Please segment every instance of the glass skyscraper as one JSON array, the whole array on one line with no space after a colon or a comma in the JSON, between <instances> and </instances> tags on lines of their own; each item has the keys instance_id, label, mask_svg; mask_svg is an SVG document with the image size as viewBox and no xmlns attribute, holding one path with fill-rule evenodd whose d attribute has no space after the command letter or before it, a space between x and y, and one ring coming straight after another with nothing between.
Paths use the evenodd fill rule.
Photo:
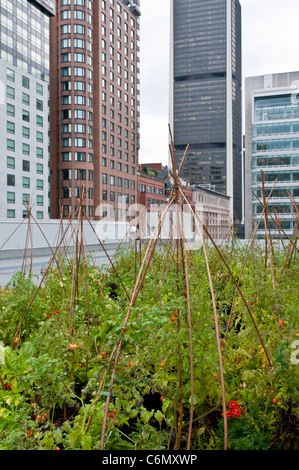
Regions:
<instances>
[{"instance_id":1,"label":"glass skyscraper","mask_svg":"<svg viewBox=\"0 0 299 470\"><path fill-rule=\"evenodd\" d=\"M179 164L188 143L189 151L180 175L192 184L201 184L231 197L231 215L236 225L242 220L242 188L241 184L242 148L241 81L241 8L238 0L171 0L171 32L170 101L170 123L172 127L176 159Z\"/></svg>"},{"instance_id":2,"label":"glass skyscraper","mask_svg":"<svg viewBox=\"0 0 299 470\"><path fill-rule=\"evenodd\" d=\"M262 201L262 179L261 170L263 170L266 199L271 193L268 208L273 218L278 218L281 227L288 236L292 235L295 224L294 211L290 197L293 197L298 205L299 199L299 101L298 97L299 89L299 72L285 73L246 78L246 169L245 226L247 237L258 222L263 209L254 194ZM279 231L275 222L270 215L269 220L269 226L274 236L279 236ZM262 219L259 228L258 235L264 236L265 228L264 218ZM273 190L276 179L277 181Z\"/></svg>"}]
</instances>

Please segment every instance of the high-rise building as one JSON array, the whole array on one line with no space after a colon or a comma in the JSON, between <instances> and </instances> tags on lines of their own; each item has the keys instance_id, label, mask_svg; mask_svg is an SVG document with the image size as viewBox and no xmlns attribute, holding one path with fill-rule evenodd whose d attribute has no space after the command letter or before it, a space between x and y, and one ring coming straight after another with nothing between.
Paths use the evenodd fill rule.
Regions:
<instances>
[{"instance_id":1,"label":"high-rise building","mask_svg":"<svg viewBox=\"0 0 299 470\"><path fill-rule=\"evenodd\" d=\"M170 100L170 123L172 128L176 159L179 164L188 144L189 150L182 171L182 177L194 184L200 184L231 197L231 221L238 225L242 219L242 188L241 184L242 150L241 73L241 8L239 0L171 0L171 21Z\"/></svg>"},{"instance_id":2,"label":"high-rise building","mask_svg":"<svg viewBox=\"0 0 299 470\"><path fill-rule=\"evenodd\" d=\"M245 99L245 237L249 237L259 221L263 208L255 196L256 195L262 203L262 171L264 175L265 194L267 198L271 195L268 205L268 209L273 218L269 217L269 224L274 236L279 236L277 225L273 219L277 217L284 232L289 236L293 233L295 221L290 195L299 204L299 72L272 74L246 78L245 83L246 92ZM263 219L260 224L258 234L264 236L265 224Z\"/></svg>"},{"instance_id":3,"label":"high-rise building","mask_svg":"<svg viewBox=\"0 0 299 470\"><path fill-rule=\"evenodd\" d=\"M49 159L48 122L49 109L48 104L49 62L49 18L55 14L55 5L49 0L1 0L0 7L0 160L1 167L0 180L0 220L20 220L27 215L27 208L29 201L32 208L32 215L38 219L48 218L49 199L48 194L48 163Z\"/></svg>"},{"instance_id":4,"label":"high-rise building","mask_svg":"<svg viewBox=\"0 0 299 470\"><path fill-rule=\"evenodd\" d=\"M84 208L88 218L97 219L105 216L125 220L128 206L137 202L137 180L140 115L140 62L139 58L140 22L139 0L60 0L57 4L57 15L50 20L50 43L51 47L50 62L51 67L50 82L50 123L51 127L50 158L51 218L68 217L74 214L80 194L80 188L84 187Z\"/></svg>"}]
</instances>

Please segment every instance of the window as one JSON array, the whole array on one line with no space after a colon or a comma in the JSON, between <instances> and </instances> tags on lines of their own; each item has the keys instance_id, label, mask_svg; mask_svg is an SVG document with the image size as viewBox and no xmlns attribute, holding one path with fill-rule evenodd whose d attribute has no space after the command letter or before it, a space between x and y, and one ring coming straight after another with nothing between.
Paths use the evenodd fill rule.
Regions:
<instances>
[{"instance_id":1,"label":"window","mask_svg":"<svg viewBox=\"0 0 299 470\"><path fill-rule=\"evenodd\" d=\"M41 211L37 211L36 214L37 219L43 219L43 212Z\"/></svg>"},{"instance_id":2,"label":"window","mask_svg":"<svg viewBox=\"0 0 299 470\"><path fill-rule=\"evenodd\" d=\"M80 34L85 35L85 26L80 24L75 24L74 27L74 33L76 34Z\"/></svg>"},{"instance_id":3,"label":"window","mask_svg":"<svg viewBox=\"0 0 299 470\"><path fill-rule=\"evenodd\" d=\"M61 118L64 119L71 119L71 110L69 109L65 109L61 111Z\"/></svg>"},{"instance_id":4,"label":"window","mask_svg":"<svg viewBox=\"0 0 299 470\"><path fill-rule=\"evenodd\" d=\"M29 89L29 85L30 85L29 79L28 77L22 76L22 86L25 88Z\"/></svg>"},{"instance_id":5,"label":"window","mask_svg":"<svg viewBox=\"0 0 299 470\"><path fill-rule=\"evenodd\" d=\"M15 186L15 175L7 174L7 185L10 186Z\"/></svg>"},{"instance_id":6,"label":"window","mask_svg":"<svg viewBox=\"0 0 299 470\"><path fill-rule=\"evenodd\" d=\"M61 103L62 105L66 105L71 104L71 95L63 95L61 98Z\"/></svg>"},{"instance_id":7,"label":"window","mask_svg":"<svg viewBox=\"0 0 299 470\"><path fill-rule=\"evenodd\" d=\"M75 152L75 161L79 161L84 162L86 161L86 153L84 152Z\"/></svg>"},{"instance_id":8,"label":"window","mask_svg":"<svg viewBox=\"0 0 299 470\"><path fill-rule=\"evenodd\" d=\"M85 82L81 81L76 81L74 82L75 90L78 91L85 91Z\"/></svg>"},{"instance_id":9,"label":"window","mask_svg":"<svg viewBox=\"0 0 299 470\"><path fill-rule=\"evenodd\" d=\"M10 204L15 204L15 192L7 192L7 203Z\"/></svg>"},{"instance_id":10,"label":"window","mask_svg":"<svg viewBox=\"0 0 299 470\"><path fill-rule=\"evenodd\" d=\"M71 142L72 144L71 137L67 138L62 138L62 147L66 148L67 147L71 147Z\"/></svg>"},{"instance_id":11,"label":"window","mask_svg":"<svg viewBox=\"0 0 299 470\"><path fill-rule=\"evenodd\" d=\"M104 190L102 192L102 199L103 201L107 201L107 192L108 191Z\"/></svg>"},{"instance_id":12,"label":"window","mask_svg":"<svg viewBox=\"0 0 299 470\"><path fill-rule=\"evenodd\" d=\"M74 61L76 62L85 63L85 54L81 53L74 53Z\"/></svg>"},{"instance_id":13,"label":"window","mask_svg":"<svg viewBox=\"0 0 299 470\"><path fill-rule=\"evenodd\" d=\"M102 182L103 184L107 184L107 174L103 173L102 174Z\"/></svg>"},{"instance_id":14,"label":"window","mask_svg":"<svg viewBox=\"0 0 299 470\"><path fill-rule=\"evenodd\" d=\"M30 129L27 127L23 126L22 129L22 136L25 138L30 138Z\"/></svg>"},{"instance_id":15,"label":"window","mask_svg":"<svg viewBox=\"0 0 299 470\"><path fill-rule=\"evenodd\" d=\"M113 186L115 185L115 176L111 175L110 176L110 185Z\"/></svg>"},{"instance_id":16,"label":"window","mask_svg":"<svg viewBox=\"0 0 299 470\"><path fill-rule=\"evenodd\" d=\"M42 143L43 141L43 133L39 131L37 131L36 134L36 141Z\"/></svg>"},{"instance_id":17,"label":"window","mask_svg":"<svg viewBox=\"0 0 299 470\"><path fill-rule=\"evenodd\" d=\"M36 166L36 173L39 174L43 174L43 164L39 163L37 163Z\"/></svg>"},{"instance_id":18,"label":"window","mask_svg":"<svg viewBox=\"0 0 299 470\"><path fill-rule=\"evenodd\" d=\"M62 190L62 197L63 199L67 199L71 198L71 192L69 188L67 187L63 187Z\"/></svg>"},{"instance_id":19,"label":"window","mask_svg":"<svg viewBox=\"0 0 299 470\"><path fill-rule=\"evenodd\" d=\"M11 139L7 139L7 150L11 151L15 151L15 141Z\"/></svg>"},{"instance_id":20,"label":"window","mask_svg":"<svg viewBox=\"0 0 299 470\"><path fill-rule=\"evenodd\" d=\"M28 205L30 201L30 195L25 193L23 193L22 196L22 201L23 205Z\"/></svg>"},{"instance_id":21,"label":"window","mask_svg":"<svg viewBox=\"0 0 299 470\"><path fill-rule=\"evenodd\" d=\"M85 147L86 145L86 139L84 138L75 138L75 147Z\"/></svg>"},{"instance_id":22,"label":"window","mask_svg":"<svg viewBox=\"0 0 299 470\"><path fill-rule=\"evenodd\" d=\"M85 77L85 68L81 67L74 67L74 76Z\"/></svg>"},{"instance_id":23,"label":"window","mask_svg":"<svg viewBox=\"0 0 299 470\"><path fill-rule=\"evenodd\" d=\"M13 82L15 81L15 72L12 70L7 68L6 75L7 80L9 80Z\"/></svg>"},{"instance_id":24,"label":"window","mask_svg":"<svg viewBox=\"0 0 299 470\"><path fill-rule=\"evenodd\" d=\"M29 105L30 103L30 98L28 94L23 92L22 95L22 103L26 105Z\"/></svg>"},{"instance_id":25,"label":"window","mask_svg":"<svg viewBox=\"0 0 299 470\"><path fill-rule=\"evenodd\" d=\"M71 152L62 152L62 161L71 161Z\"/></svg>"},{"instance_id":26,"label":"window","mask_svg":"<svg viewBox=\"0 0 299 470\"><path fill-rule=\"evenodd\" d=\"M84 22L85 18L85 12L82 10L74 10L74 19L83 20Z\"/></svg>"},{"instance_id":27,"label":"window","mask_svg":"<svg viewBox=\"0 0 299 470\"><path fill-rule=\"evenodd\" d=\"M71 76L71 67L62 67L61 70L61 75L62 77Z\"/></svg>"},{"instance_id":28,"label":"window","mask_svg":"<svg viewBox=\"0 0 299 470\"><path fill-rule=\"evenodd\" d=\"M15 124L12 122L7 121L7 133L14 134L15 134Z\"/></svg>"},{"instance_id":29,"label":"window","mask_svg":"<svg viewBox=\"0 0 299 470\"><path fill-rule=\"evenodd\" d=\"M7 168L14 169L15 169L15 158L13 157L7 156Z\"/></svg>"},{"instance_id":30,"label":"window","mask_svg":"<svg viewBox=\"0 0 299 470\"><path fill-rule=\"evenodd\" d=\"M61 129L62 133L71 133L71 125L72 127L71 123L66 123L68 124L63 124L61 125Z\"/></svg>"},{"instance_id":31,"label":"window","mask_svg":"<svg viewBox=\"0 0 299 470\"><path fill-rule=\"evenodd\" d=\"M22 154L26 155L30 155L30 145L28 144L22 143Z\"/></svg>"},{"instance_id":32,"label":"window","mask_svg":"<svg viewBox=\"0 0 299 470\"><path fill-rule=\"evenodd\" d=\"M76 48L80 48L85 49L85 41L84 39L76 38L74 40L74 47Z\"/></svg>"},{"instance_id":33,"label":"window","mask_svg":"<svg viewBox=\"0 0 299 470\"><path fill-rule=\"evenodd\" d=\"M23 160L22 163L22 170L28 172L30 172L30 161L26 160Z\"/></svg>"},{"instance_id":34,"label":"window","mask_svg":"<svg viewBox=\"0 0 299 470\"><path fill-rule=\"evenodd\" d=\"M43 196L41 195L37 195L36 198L36 202L37 206L43 206Z\"/></svg>"},{"instance_id":35,"label":"window","mask_svg":"<svg viewBox=\"0 0 299 470\"><path fill-rule=\"evenodd\" d=\"M36 189L39 190L43 190L44 184L43 180L39 179L37 179L36 182Z\"/></svg>"},{"instance_id":36,"label":"window","mask_svg":"<svg viewBox=\"0 0 299 470\"><path fill-rule=\"evenodd\" d=\"M15 117L15 106L8 103L7 104L7 115L13 117Z\"/></svg>"},{"instance_id":37,"label":"window","mask_svg":"<svg viewBox=\"0 0 299 470\"><path fill-rule=\"evenodd\" d=\"M30 178L28 177L22 177L22 187L25 188L30 188Z\"/></svg>"},{"instance_id":38,"label":"window","mask_svg":"<svg viewBox=\"0 0 299 470\"><path fill-rule=\"evenodd\" d=\"M38 83L36 85L36 93L40 95L43 95L43 85L42 85Z\"/></svg>"},{"instance_id":39,"label":"window","mask_svg":"<svg viewBox=\"0 0 299 470\"><path fill-rule=\"evenodd\" d=\"M15 89L12 87L7 85L6 90L6 94L7 98L14 99L15 97Z\"/></svg>"},{"instance_id":40,"label":"window","mask_svg":"<svg viewBox=\"0 0 299 470\"><path fill-rule=\"evenodd\" d=\"M110 201L114 202L115 200L115 192L114 191L110 191Z\"/></svg>"},{"instance_id":41,"label":"window","mask_svg":"<svg viewBox=\"0 0 299 470\"><path fill-rule=\"evenodd\" d=\"M62 174L61 172L62 176L62 180L71 180L71 169L65 169L61 170Z\"/></svg>"},{"instance_id":42,"label":"window","mask_svg":"<svg viewBox=\"0 0 299 470\"><path fill-rule=\"evenodd\" d=\"M7 209L7 218L15 218L15 210L11 209Z\"/></svg>"},{"instance_id":43,"label":"window","mask_svg":"<svg viewBox=\"0 0 299 470\"><path fill-rule=\"evenodd\" d=\"M27 122L30 122L30 115L29 111L25 110L22 110L22 119Z\"/></svg>"},{"instance_id":44,"label":"window","mask_svg":"<svg viewBox=\"0 0 299 470\"><path fill-rule=\"evenodd\" d=\"M67 62L71 62L71 53L67 52L69 53L62 53L61 56L61 62L63 63Z\"/></svg>"},{"instance_id":45,"label":"window","mask_svg":"<svg viewBox=\"0 0 299 470\"><path fill-rule=\"evenodd\" d=\"M81 95L75 95L75 105L85 105L85 96Z\"/></svg>"},{"instance_id":46,"label":"window","mask_svg":"<svg viewBox=\"0 0 299 470\"><path fill-rule=\"evenodd\" d=\"M77 109L75 109L75 119L85 119L85 115L86 116L85 110Z\"/></svg>"},{"instance_id":47,"label":"window","mask_svg":"<svg viewBox=\"0 0 299 470\"><path fill-rule=\"evenodd\" d=\"M43 148L37 147L36 150L36 157L39 158L43 158Z\"/></svg>"},{"instance_id":48,"label":"window","mask_svg":"<svg viewBox=\"0 0 299 470\"><path fill-rule=\"evenodd\" d=\"M61 19L63 20L70 19L71 17L71 11L69 10L62 10L61 13Z\"/></svg>"},{"instance_id":49,"label":"window","mask_svg":"<svg viewBox=\"0 0 299 470\"><path fill-rule=\"evenodd\" d=\"M78 133L85 134L86 130L86 128L85 124L76 123L74 124L75 128L75 133Z\"/></svg>"},{"instance_id":50,"label":"window","mask_svg":"<svg viewBox=\"0 0 299 470\"><path fill-rule=\"evenodd\" d=\"M61 34L70 34L71 32L71 25L69 24L65 24L61 26Z\"/></svg>"},{"instance_id":51,"label":"window","mask_svg":"<svg viewBox=\"0 0 299 470\"><path fill-rule=\"evenodd\" d=\"M62 39L61 42L61 48L70 48L71 46L71 39L69 38L65 38L67 39Z\"/></svg>"},{"instance_id":52,"label":"window","mask_svg":"<svg viewBox=\"0 0 299 470\"><path fill-rule=\"evenodd\" d=\"M75 180L80 180L85 181L86 179L86 170L84 169L77 169L73 170L75 171Z\"/></svg>"}]
</instances>

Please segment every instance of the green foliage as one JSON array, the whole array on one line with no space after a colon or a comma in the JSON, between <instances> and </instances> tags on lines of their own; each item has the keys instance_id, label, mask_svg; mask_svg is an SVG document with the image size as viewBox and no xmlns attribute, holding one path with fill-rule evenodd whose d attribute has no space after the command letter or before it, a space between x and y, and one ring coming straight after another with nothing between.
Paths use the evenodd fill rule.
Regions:
<instances>
[{"instance_id":1,"label":"green foliage","mask_svg":"<svg viewBox=\"0 0 299 470\"><path fill-rule=\"evenodd\" d=\"M145 449L166 449L173 444L172 434L180 425L179 415L182 409L181 448L185 445L189 426L191 393L190 321L192 330L193 396L194 411L193 420L192 449L222 449L224 444L220 366L212 298L206 263L202 250L188 252L188 271L190 291L190 320L186 296L185 267L180 251L166 245L156 249L134 305L128 308L146 248L145 244L140 250L122 249L115 257L106 277L106 267L96 268L91 258L87 260L85 279L83 266L79 265L76 280L73 276L73 263L62 259L60 271L55 265L49 269L45 282L38 291L32 277L26 278L18 273L0 295L0 340L4 343L1 350L0 433L0 450L27 449L49 450L57 448L68 450L91 450L100 448L104 418L107 418L104 440L106 449L140 450ZM246 411L241 416L228 418L228 447L233 450L264 450L270 448L277 408L273 400L282 400L292 396L298 402L298 365L291 362L292 344L298 337L298 261L287 267L278 283L284 259L280 251L275 252L275 289L270 267L265 268L264 251L257 246L251 252L241 276L242 263L248 250L236 246L220 248L233 274L233 280L216 250L208 247L208 256L217 310L226 399L239 401ZM238 291L236 295L231 330L225 331L236 288L235 281L240 283L240 288L250 310L246 306ZM109 282L117 284L117 298L112 297ZM289 440L292 433L292 420L286 420ZM260 338L262 338L272 363L271 368ZM106 417L106 401L109 396L111 403ZM121 343L119 358L114 369L118 347ZM12 341L19 328L18 343ZM298 408L291 408L294 416L298 416ZM110 388L111 377L115 384ZM45 414L47 418L35 419Z\"/></svg>"}]
</instances>

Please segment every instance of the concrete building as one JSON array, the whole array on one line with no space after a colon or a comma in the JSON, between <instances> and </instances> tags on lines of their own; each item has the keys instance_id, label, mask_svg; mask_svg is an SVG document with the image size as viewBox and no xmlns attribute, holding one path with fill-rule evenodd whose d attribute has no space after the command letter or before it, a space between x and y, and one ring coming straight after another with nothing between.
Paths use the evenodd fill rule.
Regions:
<instances>
[{"instance_id":1,"label":"concrete building","mask_svg":"<svg viewBox=\"0 0 299 470\"><path fill-rule=\"evenodd\" d=\"M49 110L48 103L49 66L49 18L55 14L55 6L51 1L1 0L0 9L0 159L1 166L0 183L1 190L0 197L0 220L20 220L27 215L27 206L29 202L32 207L32 215L38 219L47 219L49 204L48 169L49 151L48 132L49 134L48 119Z\"/></svg>"},{"instance_id":2,"label":"concrete building","mask_svg":"<svg viewBox=\"0 0 299 470\"><path fill-rule=\"evenodd\" d=\"M170 123L172 128L176 159L179 164L188 143L189 151L184 163L181 176L192 184L211 185L217 192L228 195L231 207L231 219L237 226L242 220L242 188L241 183L242 149L241 50L241 8L239 0L171 0L170 77Z\"/></svg>"},{"instance_id":3,"label":"concrete building","mask_svg":"<svg viewBox=\"0 0 299 470\"><path fill-rule=\"evenodd\" d=\"M281 226L288 236L292 235L295 221L293 216L289 192L299 204L299 102L298 98L299 90L299 72L272 74L246 78L245 84L246 88L245 104L246 108L245 127L245 234L247 239L256 226L262 212L262 206L252 193L256 194L261 201L261 169L264 175L266 197L269 196L277 177L277 182L268 205L270 212L275 219L275 213L280 221ZM270 227L278 237L277 225L270 217ZM265 227L263 220L260 225L259 235L263 235Z\"/></svg>"},{"instance_id":4,"label":"concrete building","mask_svg":"<svg viewBox=\"0 0 299 470\"><path fill-rule=\"evenodd\" d=\"M137 172L138 166L140 107L139 84L140 77L139 44L140 31L139 26L140 13L139 1L109 0L94 1L88 0L62 0L59 4L56 17L51 19L51 69L50 86L51 138L50 146L51 218L58 218L62 212L64 217L69 217L76 208L81 186L83 185L85 193L84 209L89 218L97 219L108 215L116 219L127 217L123 212L123 199L126 208L137 200ZM122 200L122 207L117 207Z\"/></svg>"},{"instance_id":5,"label":"concrete building","mask_svg":"<svg viewBox=\"0 0 299 470\"><path fill-rule=\"evenodd\" d=\"M193 186L193 206L196 214L200 222L199 226L205 225L210 234L214 240L225 239L231 231L230 205L229 196L198 186ZM202 229L202 234L207 237L206 233Z\"/></svg>"}]
</instances>

